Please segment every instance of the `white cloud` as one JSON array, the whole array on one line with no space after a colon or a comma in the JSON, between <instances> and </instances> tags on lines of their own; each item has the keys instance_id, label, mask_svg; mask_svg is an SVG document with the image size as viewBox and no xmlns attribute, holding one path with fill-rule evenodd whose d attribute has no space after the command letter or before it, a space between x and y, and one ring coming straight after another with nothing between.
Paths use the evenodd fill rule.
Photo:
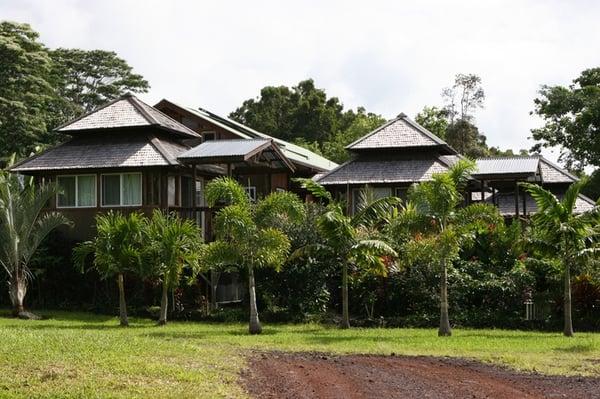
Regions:
<instances>
[{"instance_id":1,"label":"white cloud","mask_svg":"<svg viewBox=\"0 0 600 399\"><path fill-rule=\"evenodd\" d=\"M152 90L144 99L152 102L164 97L224 113L232 112L244 99L256 96L263 85L292 85L310 76L331 95L337 95L349 107L361 106L390 118L402 111L412 116L425 105L441 104L441 88L450 85L455 73L476 73L482 77L487 96L485 109L479 112L477 119L490 144L506 148L530 148L529 130L540 122L528 114L533 108L533 99L541 84L568 84L582 69L600 65L600 32L597 28L600 3L588 1L442 1L326 1L285 2L279 1L156 1L106 0L102 1L68 0L27 0L23 1L0 1L0 18L28 22L41 33L42 40L50 46L114 49L150 81Z\"/></svg>"}]
</instances>

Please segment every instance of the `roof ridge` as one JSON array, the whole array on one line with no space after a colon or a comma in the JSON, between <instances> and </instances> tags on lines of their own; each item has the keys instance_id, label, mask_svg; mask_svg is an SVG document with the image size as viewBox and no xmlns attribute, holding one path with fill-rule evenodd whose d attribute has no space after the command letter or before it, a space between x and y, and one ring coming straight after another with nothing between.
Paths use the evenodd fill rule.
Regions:
<instances>
[{"instance_id":1,"label":"roof ridge","mask_svg":"<svg viewBox=\"0 0 600 399\"><path fill-rule=\"evenodd\" d=\"M160 125L159 121L155 118L150 113L146 111L140 103L142 101L130 93L128 93L128 95L122 97L131 104L136 110L142 114L142 115L150 124L155 125Z\"/></svg>"},{"instance_id":2,"label":"roof ridge","mask_svg":"<svg viewBox=\"0 0 600 399\"><path fill-rule=\"evenodd\" d=\"M152 134L148 134L147 137L149 141L149 142L159 153L165 160L167 162L172 165L177 165L178 163L176 159L174 161L170 156L170 155L166 149L162 146L162 144L156 135Z\"/></svg>"}]
</instances>

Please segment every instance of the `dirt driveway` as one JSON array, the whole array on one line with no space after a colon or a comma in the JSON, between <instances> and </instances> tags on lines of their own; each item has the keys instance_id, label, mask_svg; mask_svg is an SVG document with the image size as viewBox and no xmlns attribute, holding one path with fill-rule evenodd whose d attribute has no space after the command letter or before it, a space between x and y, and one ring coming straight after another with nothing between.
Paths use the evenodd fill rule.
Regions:
<instances>
[{"instance_id":1,"label":"dirt driveway","mask_svg":"<svg viewBox=\"0 0 600 399\"><path fill-rule=\"evenodd\" d=\"M496 398L501 399L526 398L600 398L600 379L572 377L552 377L533 374L521 374L497 367L461 359L443 358L391 356L334 356L310 353L293 354L292 353L255 353L250 360L251 367L241 375L242 381L251 396L259 398L321 398L325 399L394 398Z\"/></svg>"}]
</instances>

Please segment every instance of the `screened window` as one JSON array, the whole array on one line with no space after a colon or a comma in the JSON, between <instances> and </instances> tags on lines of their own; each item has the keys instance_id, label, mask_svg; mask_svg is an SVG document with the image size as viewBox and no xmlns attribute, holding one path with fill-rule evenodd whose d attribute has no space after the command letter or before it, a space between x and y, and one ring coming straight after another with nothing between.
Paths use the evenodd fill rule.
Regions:
<instances>
[{"instance_id":1,"label":"screened window","mask_svg":"<svg viewBox=\"0 0 600 399\"><path fill-rule=\"evenodd\" d=\"M57 196L57 207L96 207L96 175L74 175L72 176L57 176L57 182L59 189Z\"/></svg>"},{"instance_id":2,"label":"screened window","mask_svg":"<svg viewBox=\"0 0 600 399\"><path fill-rule=\"evenodd\" d=\"M102 206L142 206L142 175L139 173L125 173L123 174L118 174L102 175Z\"/></svg>"}]
</instances>

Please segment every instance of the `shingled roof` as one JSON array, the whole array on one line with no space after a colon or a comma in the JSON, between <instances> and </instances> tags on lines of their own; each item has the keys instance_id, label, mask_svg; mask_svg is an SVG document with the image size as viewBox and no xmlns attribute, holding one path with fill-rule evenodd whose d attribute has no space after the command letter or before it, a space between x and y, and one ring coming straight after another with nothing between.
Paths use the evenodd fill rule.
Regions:
<instances>
[{"instance_id":1,"label":"shingled roof","mask_svg":"<svg viewBox=\"0 0 600 399\"><path fill-rule=\"evenodd\" d=\"M447 159L439 157L435 158L411 159L401 159L383 160L371 159L367 160L355 159L349 161L330 172L326 173L319 177L317 181L323 185L360 184L401 183L406 183L419 182L431 180L433 174L447 171L450 165Z\"/></svg>"},{"instance_id":2,"label":"shingled roof","mask_svg":"<svg viewBox=\"0 0 600 399\"><path fill-rule=\"evenodd\" d=\"M486 177L506 175L507 176L536 176L543 183L572 183L578 180L578 178L547 159L540 155L533 155L531 156L517 156L497 157L481 158L476 160L477 171L472 174L473 177L482 179Z\"/></svg>"},{"instance_id":3,"label":"shingled roof","mask_svg":"<svg viewBox=\"0 0 600 399\"><path fill-rule=\"evenodd\" d=\"M170 132L180 136L194 138L200 137L197 133L171 118L163 113L143 102L131 94L127 94L57 128L56 131L69 134L85 131L101 130L136 127L156 127Z\"/></svg>"},{"instance_id":4,"label":"shingled roof","mask_svg":"<svg viewBox=\"0 0 600 399\"><path fill-rule=\"evenodd\" d=\"M456 154L456 151L451 148L447 143L417 123L408 118L405 114L401 113L397 118L391 120L373 131L350 144L346 148L352 151L386 149L395 149L425 147L438 147L448 154Z\"/></svg>"}]
</instances>

